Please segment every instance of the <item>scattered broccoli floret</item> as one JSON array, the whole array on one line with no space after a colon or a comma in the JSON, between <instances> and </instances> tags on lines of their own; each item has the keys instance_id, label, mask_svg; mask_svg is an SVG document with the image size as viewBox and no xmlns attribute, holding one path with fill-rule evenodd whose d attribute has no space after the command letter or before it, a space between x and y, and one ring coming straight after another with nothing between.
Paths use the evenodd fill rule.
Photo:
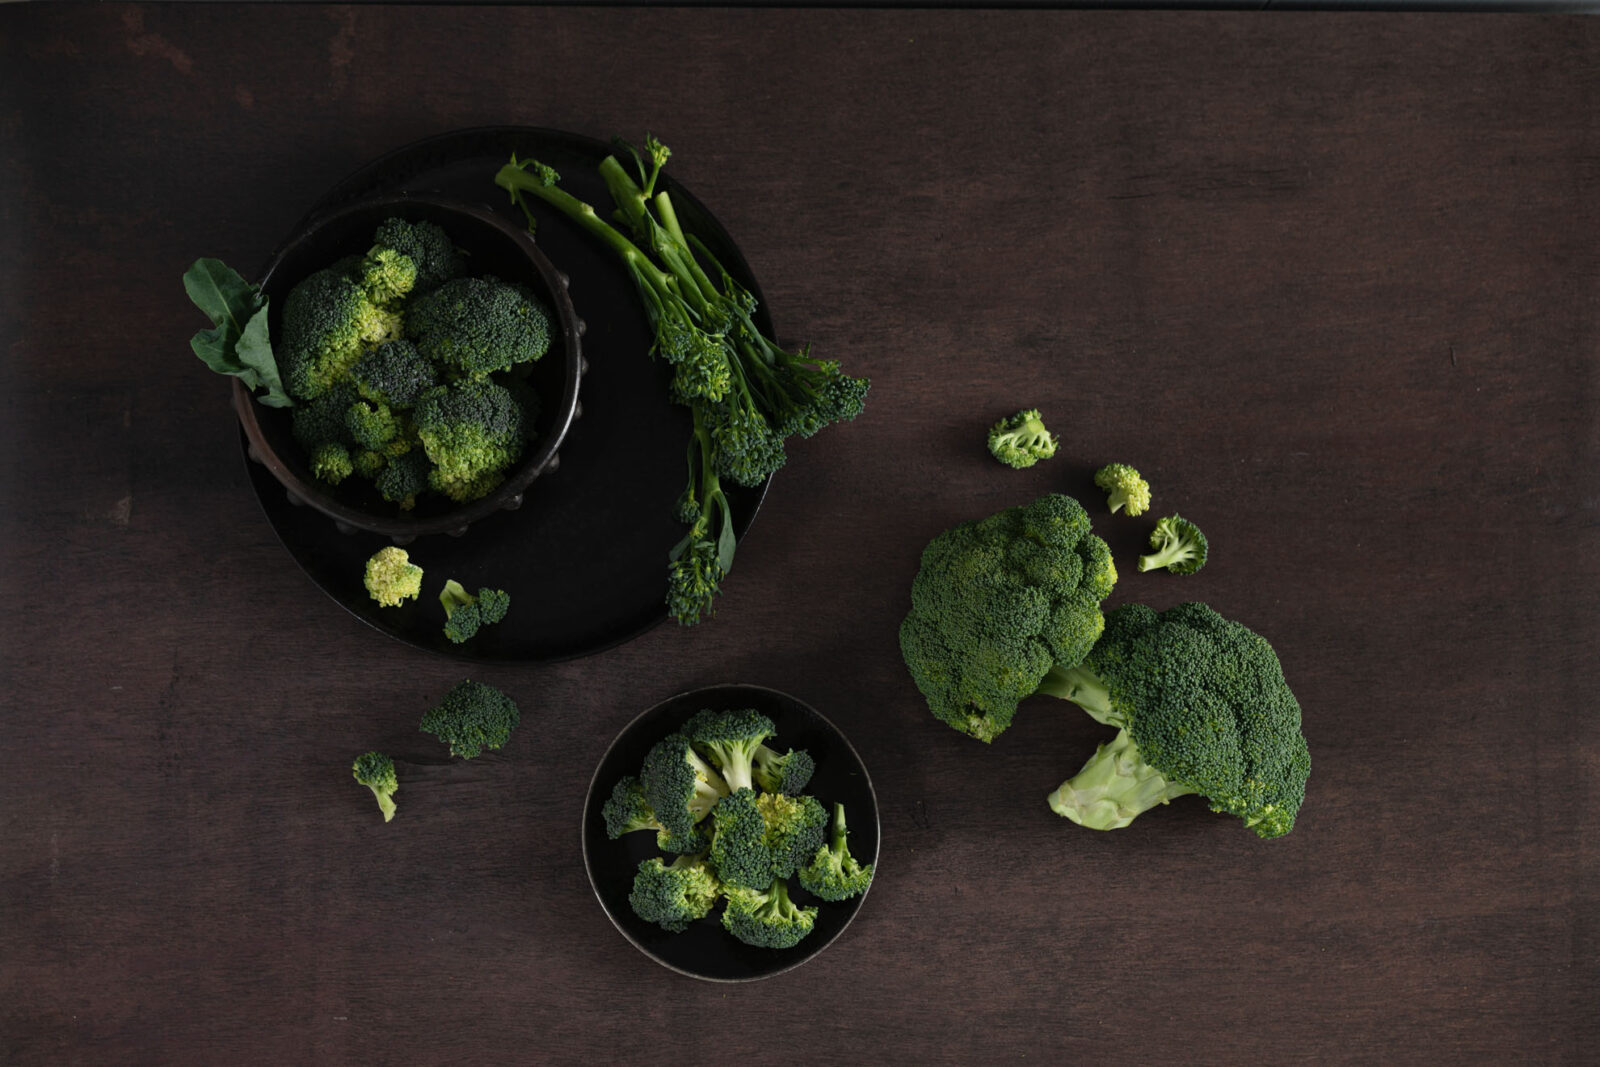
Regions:
<instances>
[{"instance_id":1,"label":"scattered broccoli floret","mask_svg":"<svg viewBox=\"0 0 1600 1067\"><path fill-rule=\"evenodd\" d=\"M782 754L762 744L756 750L753 760L753 776L755 784L763 791L796 795L802 791L811 779L815 769L815 764L811 756L804 750L795 749Z\"/></svg>"},{"instance_id":2,"label":"scattered broccoli floret","mask_svg":"<svg viewBox=\"0 0 1600 1067\"><path fill-rule=\"evenodd\" d=\"M464 258L451 242L447 233L437 225L426 221L413 223L399 218L390 218L379 226L374 236L374 247L392 249L409 258L415 266L414 292L421 293L462 274L465 268Z\"/></svg>"},{"instance_id":3,"label":"scattered broccoli floret","mask_svg":"<svg viewBox=\"0 0 1600 1067\"><path fill-rule=\"evenodd\" d=\"M770 718L752 709L713 711L709 709L696 713L681 730L719 771L730 791L753 787L753 759L762 742L775 734L775 727Z\"/></svg>"},{"instance_id":4,"label":"scattered broccoli floret","mask_svg":"<svg viewBox=\"0 0 1600 1067\"><path fill-rule=\"evenodd\" d=\"M1150 488L1148 484L1133 467L1118 462L1102 466L1094 476L1095 485L1107 493L1109 510L1113 513L1124 509L1129 516L1138 516L1149 508L1151 499Z\"/></svg>"},{"instance_id":5,"label":"scattered broccoli floret","mask_svg":"<svg viewBox=\"0 0 1600 1067\"><path fill-rule=\"evenodd\" d=\"M676 838L687 840L693 836L695 825L707 816L729 792L727 785L713 767L700 757L687 737L680 733L674 733L653 746L646 755L640 776L646 798L656 817Z\"/></svg>"},{"instance_id":6,"label":"scattered broccoli floret","mask_svg":"<svg viewBox=\"0 0 1600 1067\"><path fill-rule=\"evenodd\" d=\"M493 490L504 478L505 473L521 456L525 439L523 413L510 392L496 383L484 381L437 387L423 394L413 413L414 428L428 458L434 466L430 474L430 486L457 501L475 500Z\"/></svg>"},{"instance_id":7,"label":"scattered broccoli floret","mask_svg":"<svg viewBox=\"0 0 1600 1067\"><path fill-rule=\"evenodd\" d=\"M371 596L382 606L391 607L400 605L405 599L419 597L424 569L410 562L408 551L392 545L381 549L367 560L364 583Z\"/></svg>"},{"instance_id":8,"label":"scattered broccoli floret","mask_svg":"<svg viewBox=\"0 0 1600 1067\"><path fill-rule=\"evenodd\" d=\"M437 384L437 371L410 341L402 339L380 344L359 358L352 368L352 379L364 399L402 410L413 406L423 393Z\"/></svg>"},{"instance_id":9,"label":"scattered broccoli floret","mask_svg":"<svg viewBox=\"0 0 1600 1067\"><path fill-rule=\"evenodd\" d=\"M777 878L766 890L740 887L724 887L727 902L722 919L724 927L741 941L752 946L778 949L793 947L812 931L817 913L815 906L799 907L789 898L786 881Z\"/></svg>"},{"instance_id":10,"label":"scattered broccoli floret","mask_svg":"<svg viewBox=\"0 0 1600 1067\"><path fill-rule=\"evenodd\" d=\"M660 858L650 858L640 863L629 899L636 915L671 932L683 932L689 923L709 915L721 892L721 884L699 856L680 856L670 864L664 864Z\"/></svg>"},{"instance_id":11,"label":"scattered broccoli floret","mask_svg":"<svg viewBox=\"0 0 1600 1067\"><path fill-rule=\"evenodd\" d=\"M692 834L685 838L676 836L658 821L645 796L641 780L635 777L625 777L618 782L601 810L609 839L617 839L625 834L645 830L656 830L658 847L670 852L704 852L711 842L704 822L694 825Z\"/></svg>"},{"instance_id":12,"label":"scattered broccoli floret","mask_svg":"<svg viewBox=\"0 0 1600 1067\"><path fill-rule=\"evenodd\" d=\"M994 423L988 433L988 449L997 460L1011 467L1020 469L1030 467L1039 460L1051 458L1057 450L1057 441L1046 427L1037 409L1028 409Z\"/></svg>"},{"instance_id":13,"label":"scattered broccoli floret","mask_svg":"<svg viewBox=\"0 0 1600 1067\"><path fill-rule=\"evenodd\" d=\"M799 877L802 887L822 900L833 902L842 900L864 893L870 884L873 874L873 864L862 865L849 853L844 805L835 803L829 841L817 849L810 863L800 870Z\"/></svg>"},{"instance_id":14,"label":"scattered broccoli floret","mask_svg":"<svg viewBox=\"0 0 1600 1067\"><path fill-rule=\"evenodd\" d=\"M1163 567L1175 574L1193 574L1204 566L1208 555L1208 543L1206 537L1195 524L1175 514L1159 520L1150 537L1151 554L1140 557L1138 570L1144 572Z\"/></svg>"},{"instance_id":15,"label":"scattered broccoli floret","mask_svg":"<svg viewBox=\"0 0 1600 1067\"><path fill-rule=\"evenodd\" d=\"M372 791L383 814L385 822L391 821L396 811L396 805L392 795L399 789L393 760L388 756L374 751L363 754L354 761L352 769L354 778Z\"/></svg>"},{"instance_id":16,"label":"scattered broccoli floret","mask_svg":"<svg viewBox=\"0 0 1600 1067\"><path fill-rule=\"evenodd\" d=\"M407 309L407 335L427 359L476 379L542 358L550 348L551 334L549 314L540 301L522 287L490 278L457 278L414 300Z\"/></svg>"},{"instance_id":17,"label":"scattered broccoli floret","mask_svg":"<svg viewBox=\"0 0 1600 1067\"><path fill-rule=\"evenodd\" d=\"M520 721L520 712L512 699L492 686L464 679L451 689L436 707L429 710L422 718L421 729L435 735L449 746L451 755L466 759L476 758L485 748L496 750L503 747Z\"/></svg>"},{"instance_id":18,"label":"scattered broccoli floret","mask_svg":"<svg viewBox=\"0 0 1600 1067\"><path fill-rule=\"evenodd\" d=\"M1051 493L1025 506L1011 508L979 521L961 524L935 537L925 550L912 589L912 606L900 630L901 649L912 676L937 718L981 740L991 741L1010 725L1018 701L1033 693L1052 666L1077 666L1105 627L1100 604L1115 585L1116 573L1107 544L1092 533L1085 509L1070 497Z\"/></svg>"},{"instance_id":19,"label":"scattered broccoli floret","mask_svg":"<svg viewBox=\"0 0 1600 1067\"><path fill-rule=\"evenodd\" d=\"M810 796L795 797L774 793L761 793L757 799L757 807L765 823L767 844L772 858L773 874L781 879L789 877L812 859L817 849L823 845L828 819L827 812L815 798Z\"/></svg>"},{"instance_id":20,"label":"scattered broccoli floret","mask_svg":"<svg viewBox=\"0 0 1600 1067\"><path fill-rule=\"evenodd\" d=\"M1123 828L1145 810L1191 792L1206 796L1213 811L1232 813L1263 839L1288 834L1303 800L1311 761L1301 729L1301 712L1270 643L1243 625L1227 620L1205 604L1186 602L1159 614L1142 604L1125 605L1109 613L1105 634L1080 666L1052 671L1039 691L1075 702L1098 721L1119 728L1117 736L1098 750L1081 771L1048 797L1053 811L1093 829Z\"/></svg>"},{"instance_id":21,"label":"scattered broccoli floret","mask_svg":"<svg viewBox=\"0 0 1600 1067\"><path fill-rule=\"evenodd\" d=\"M455 579L449 579L438 597L446 612L445 634L452 642L462 643L474 636L482 626L497 623L503 619L509 606L509 596L502 590L481 588L476 596L470 594Z\"/></svg>"},{"instance_id":22,"label":"scattered broccoli floret","mask_svg":"<svg viewBox=\"0 0 1600 1067\"><path fill-rule=\"evenodd\" d=\"M335 385L348 379L352 368L364 351L364 345L399 337L399 315L377 307L367 297L359 281L336 266L312 273L291 290L284 304L281 367L289 394L302 401L316 398Z\"/></svg>"}]
</instances>

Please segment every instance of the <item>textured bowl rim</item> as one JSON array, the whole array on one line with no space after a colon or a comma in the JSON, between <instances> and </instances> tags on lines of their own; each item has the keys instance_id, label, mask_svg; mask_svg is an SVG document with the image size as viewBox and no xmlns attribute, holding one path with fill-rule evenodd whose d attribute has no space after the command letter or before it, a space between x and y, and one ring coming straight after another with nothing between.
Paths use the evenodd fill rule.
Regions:
<instances>
[{"instance_id":1,"label":"textured bowl rim","mask_svg":"<svg viewBox=\"0 0 1600 1067\"><path fill-rule=\"evenodd\" d=\"M264 289L292 250L324 227L354 215L418 204L460 214L489 225L513 240L539 275L552 297L552 310L563 349L563 389L553 411L552 426L507 480L489 494L439 515L421 518L376 515L343 503L319 484L302 479L278 456L265 437L257 417L257 403L251 391L238 378L233 378L232 403L248 442L248 457L260 464L288 491L290 502L308 505L331 518L342 533L360 530L386 535L402 543L421 536L444 533L460 536L471 523L504 509L518 508L529 485L542 474L559 466L558 451L579 411L578 391L586 366L580 349L583 328L568 294L568 280L539 249L530 234L489 210L448 198L414 195L390 195L358 200L308 220L275 251L258 284Z\"/></svg>"}]
</instances>

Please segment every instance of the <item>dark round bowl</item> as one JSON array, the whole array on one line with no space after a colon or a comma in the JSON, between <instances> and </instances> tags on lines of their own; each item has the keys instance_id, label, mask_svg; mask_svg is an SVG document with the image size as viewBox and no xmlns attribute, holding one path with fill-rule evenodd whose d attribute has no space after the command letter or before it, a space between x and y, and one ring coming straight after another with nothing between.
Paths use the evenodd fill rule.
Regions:
<instances>
[{"instance_id":1,"label":"dark round bowl","mask_svg":"<svg viewBox=\"0 0 1600 1067\"><path fill-rule=\"evenodd\" d=\"M551 350L532 365L528 380L540 399L531 448L496 490L476 500L460 504L436 493L422 494L411 512L383 499L369 481L351 476L335 488L314 477L303 449L291 434L291 410L257 404L248 389L234 379L233 403L246 435L251 459L262 465L284 488L290 503L308 506L328 516L341 532L367 531L384 535L402 544L425 534L463 534L472 522L503 509L519 508L532 481L559 465L558 450L581 410L578 395L585 366L579 341L585 326L577 317L567 291L567 278L552 265L527 232L488 210L443 199L397 196L358 202L309 221L275 253L259 284L269 301L269 329L274 340L281 337L281 309L290 290L304 278L346 256L367 251L377 226L390 217L437 223L466 254L471 275L492 275L527 286L552 312Z\"/></svg>"},{"instance_id":2,"label":"dark round bowl","mask_svg":"<svg viewBox=\"0 0 1600 1067\"><path fill-rule=\"evenodd\" d=\"M604 755L591 782L585 804L582 833L585 869L603 910L626 939L657 963L687 976L712 981L733 982L757 980L788 971L815 957L835 941L853 919L868 893L838 903L816 900L791 878L789 890L797 904L818 906L813 931L794 948L777 950L745 945L721 927L721 903L711 915L674 934L636 916L628 900L639 863L653 856L671 859L656 847L654 833L642 830L612 841L606 834L602 809L618 779L638 775L647 751L702 709L755 708L773 720L777 733L770 746L782 750L805 748L816 762L815 774L804 792L817 798L831 814L834 803L844 804L850 852L859 862L877 864L880 828L876 797L864 764L843 734L821 714L795 697L759 685L723 684L673 696L637 716L617 737Z\"/></svg>"}]
</instances>

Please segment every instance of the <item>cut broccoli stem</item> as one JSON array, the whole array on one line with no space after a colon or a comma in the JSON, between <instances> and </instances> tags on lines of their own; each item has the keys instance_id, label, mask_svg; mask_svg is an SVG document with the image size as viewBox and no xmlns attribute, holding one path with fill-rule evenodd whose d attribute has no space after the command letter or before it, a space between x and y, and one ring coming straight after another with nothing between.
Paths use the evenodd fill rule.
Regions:
<instances>
[{"instance_id":1,"label":"cut broccoli stem","mask_svg":"<svg viewBox=\"0 0 1600 1067\"><path fill-rule=\"evenodd\" d=\"M1141 813L1177 797L1194 793L1194 789L1171 782L1144 760L1128 732L1124 729L1110 742L1101 745L1079 773L1065 782L1047 798L1054 812L1088 828L1106 830L1126 827Z\"/></svg>"},{"instance_id":2,"label":"cut broccoli stem","mask_svg":"<svg viewBox=\"0 0 1600 1067\"><path fill-rule=\"evenodd\" d=\"M1090 670L1082 666L1066 669L1056 666L1047 671L1036 693L1060 698L1073 702L1102 724L1120 727L1124 726L1124 719L1113 707L1109 690L1106 684Z\"/></svg>"}]
</instances>

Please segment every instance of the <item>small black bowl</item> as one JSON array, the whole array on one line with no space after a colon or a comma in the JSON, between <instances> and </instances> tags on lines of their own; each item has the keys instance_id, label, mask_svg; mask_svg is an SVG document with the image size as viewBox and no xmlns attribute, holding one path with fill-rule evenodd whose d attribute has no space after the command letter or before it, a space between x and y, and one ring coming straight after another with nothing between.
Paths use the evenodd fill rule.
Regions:
<instances>
[{"instance_id":1,"label":"small black bowl","mask_svg":"<svg viewBox=\"0 0 1600 1067\"><path fill-rule=\"evenodd\" d=\"M628 900L639 863L655 855L671 860L656 847L654 833L642 830L612 841L606 834L602 809L618 779L638 775L647 751L702 709L723 710L753 708L773 719L777 732L769 746L782 750L805 748L815 760L816 771L805 792L816 797L831 814L834 803L845 805L850 854L863 864L878 862L880 828L876 797L865 767L845 736L816 710L792 696L762 686L725 684L676 695L640 714L615 739L598 766L586 797L582 833L585 867L597 898L614 925L635 947L661 965L688 976L711 981L736 982L766 978L797 967L825 950L851 922L867 894L836 903L815 900L791 878L790 895L800 904L818 906L813 932L792 949L773 950L743 944L721 926L721 903L709 916L673 934L636 916Z\"/></svg>"},{"instance_id":2,"label":"small black bowl","mask_svg":"<svg viewBox=\"0 0 1600 1067\"><path fill-rule=\"evenodd\" d=\"M532 365L528 380L540 399L532 446L499 487L480 499L460 504L433 492L421 495L411 512L383 499L369 481L351 476L335 488L313 476L305 452L291 433L291 409L269 408L256 402L247 388L234 379L233 403L248 441L249 455L282 484L291 503L309 506L330 517L341 532L363 530L385 535L402 544L422 535L444 533L460 536L472 522L498 511L519 507L530 484L541 474L559 466L558 450L581 410L578 401L579 384L586 369L579 342L585 325L578 319L567 291L567 280L540 251L529 234L489 210L443 199L397 196L358 202L310 221L274 255L259 285L269 301L269 329L274 340L281 337L281 311L288 293L300 280L348 255L365 253L379 224L392 217L437 223L467 255L469 274L495 276L525 285L547 305L553 315L550 351Z\"/></svg>"}]
</instances>

